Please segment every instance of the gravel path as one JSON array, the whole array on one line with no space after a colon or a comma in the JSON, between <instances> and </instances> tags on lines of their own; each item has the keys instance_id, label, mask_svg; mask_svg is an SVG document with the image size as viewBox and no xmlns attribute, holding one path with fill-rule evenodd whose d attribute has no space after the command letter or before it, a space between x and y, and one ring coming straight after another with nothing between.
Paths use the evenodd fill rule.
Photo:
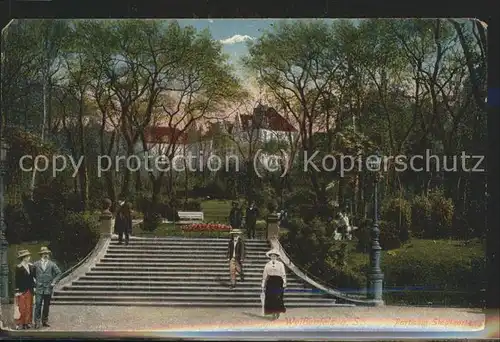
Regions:
<instances>
[{"instance_id":1,"label":"gravel path","mask_svg":"<svg viewBox=\"0 0 500 342\"><path fill-rule=\"evenodd\" d=\"M110 331L131 332L140 330L145 331L204 331L239 329L262 330L292 328L302 326L327 327L331 329L392 329L404 328L427 329L448 329L452 327L460 331L483 330L485 317L481 310L472 309L403 307L393 307L389 306L376 308L356 307L322 308L291 308L276 321L262 317L259 309L247 308L240 309L155 307L119 307L97 306L68 306L52 305L50 315L50 328L18 332L14 334L43 334L47 332L63 331L70 332L85 331L89 332Z\"/></svg>"}]
</instances>

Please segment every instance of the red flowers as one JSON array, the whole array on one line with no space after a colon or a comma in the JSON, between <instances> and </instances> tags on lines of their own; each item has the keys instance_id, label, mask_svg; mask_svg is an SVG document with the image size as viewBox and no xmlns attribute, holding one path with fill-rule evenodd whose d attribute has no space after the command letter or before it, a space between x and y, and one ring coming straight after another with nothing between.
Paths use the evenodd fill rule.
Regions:
<instances>
[{"instance_id":1,"label":"red flowers","mask_svg":"<svg viewBox=\"0 0 500 342\"><path fill-rule=\"evenodd\" d=\"M224 232L229 231L231 230L231 226L223 224L199 223L201 224L192 224L183 226L182 229L183 231L192 232Z\"/></svg>"}]
</instances>

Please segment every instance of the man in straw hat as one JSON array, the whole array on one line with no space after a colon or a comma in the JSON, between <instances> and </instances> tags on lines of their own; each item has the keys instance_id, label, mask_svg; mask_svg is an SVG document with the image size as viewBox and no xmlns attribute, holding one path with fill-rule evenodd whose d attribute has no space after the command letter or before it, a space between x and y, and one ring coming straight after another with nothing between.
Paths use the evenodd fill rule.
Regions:
<instances>
[{"instance_id":1,"label":"man in straw hat","mask_svg":"<svg viewBox=\"0 0 500 342\"><path fill-rule=\"evenodd\" d=\"M24 249L19 251L17 257L21 262L17 266L15 272L15 303L18 309L17 315L15 315L16 327L17 330L25 329L29 329L31 326L33 318L33 299L35 283L35 270L33 264L30 263L31 253L27 250Z\"/></svg>"},{"instance_id":2,"label":"man in straw hat","mask_svg":"<svg viewBox=\"0 0 500 342\"><path fill-rule=\"evenodd\" d=\"M36 278L36 294L37 292L35 307L35 328L39 328L41 322L44 327L49 327L48 319L50 303L53 291L53 288L61 275L61 272L57 265L49 258L51 251L46 247L41 247L40 253L41 259L35 262ZM43 305L43 313L42 310L42 303Z\"/></svg>"},{"instance_id":3,"label":"man in straw hat","mask_svg":"<svg viewBox=\"0 0 500 342\"><path fill-rule=\"evenodd\" d=\"M244 274L243 270L242 263L245 257L245 247L244 243L241 239L240 236L242 232L238 229L234 229L230 231L231 238L228 245L227 256L228 262L229 260L231 283L231 288L234 288L236 284L236 276L237 272L240 275L241 281L244 281Z\"/></svg>"},{"instance_id":4,"label":"man in straw hat","mask_svg":"<svg viewBox=\"0 0 500 342\"><path fill-rule=\"evenodd\" d=\"M286 312L286 309L284 305L284 290L287 284L286 277L286 272L284 264L278 260L280 253L277 249L272 249L266 253L266 256L271 259L265 266L264 269L262 282L263 304L264 314L267 315L271 314L273 319L279 318L280 314Z\"/></svg>"}]
</instances>

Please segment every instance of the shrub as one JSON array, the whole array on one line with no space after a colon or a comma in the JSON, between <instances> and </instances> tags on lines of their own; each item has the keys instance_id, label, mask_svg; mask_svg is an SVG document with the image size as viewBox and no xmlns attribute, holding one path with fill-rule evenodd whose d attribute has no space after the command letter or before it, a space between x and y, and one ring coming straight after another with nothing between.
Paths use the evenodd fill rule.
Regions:
<instances>
[{"instance_id":1,"label":"shrub","mask_svg":"<svg viewBox=\"0 0 500 342\"><path fill-rule=\"evenodd\" d=\"M379 242L383 250L389 250L394 249L400 247L402 243L400 237L400 233L396 227L395 222L379 221L379 227L380 233L379 238ZM370 252L372 235L373 221L369 219L364 219L361 223L360 227L354 233L357 240L356 251L364 253Z\"/></svg>"},{"instance_id":2,"label":"shrub","mask_svg":"<svg viewBox=\"0 0 500 342\"><path fill-rule=\"evenodd\" d=\"M51 183L38 186L35 190L33 196L33 200L27 198L24 202L24 206L32 225L32 231L36 233L37 237L43 240L52 240L55 233L56 237L59 232L61 224L65 219L69 211L68 204L67 188L60 182L53 181Z\"/></svg>"},{"instance_id":3,"label":"shrub","mask_svg":"<svg viewBox=\"0 0 500 342\"><path fill-rule=\"evenodd\" d=\"M406 199L402 198L393 198L383 203L382 207L381 214L383 220L390 224L391 228L391 235L394 226L400 241L404 243L409 240L410 236L410 228L412 223L411 216L411 205Z\"/></svg>"},{"instance_id":4,"label":"shrub","mask_svg":"<svg viewBox=\"0 0 500 342\"><path fill-rule=\"evenodd\" d=\"M75 213L73 212L66 215L59 226L57 231L54 231L53 237L50 241L50 248L57 257L58 260L63 260L68 263L77 262L86 256L95 246L99 238L99 222L97 216L89 213Z\"/></svg>"},{"instance_id":5,"label":"shrub","mask_svg":"<svg viewBox=\"0 0 500 342\"><path fill-rule=\"evenodd\" d=\"M360 289L366 288L367 281L365 273L361 273L357 270L353 269L349 266L342 268L338 268L334 265L329 264L331 261L326 261L329 266L328 277L323 279L330 286L338 289L348 293L353 293L357 294Z\"/></svg>"},{"instance_id":6,"label":"shrub","mask_svg":"<svg viewBox=\"0 0 500 342\"><path fill-rule=\"evenodd\" d=\"M424 231L424 236L427 238L443 238L451 236L451 228L453 221L454 207L453 203L451 199L445 197L443 190L434 190L429 194L429 198L431 205L432 210L431 213L431 222L427 230Z\"/></svg>"},{"instance_id":7,"label":"shrub","mask_svg":"<svg viewBox=\"0 0 500 342\"><path fill-rule=\"evenodd\" d=\"M143 223L141 227L143 230L151 232L156 230L162 222L162 218L160 214L152 211L145 213Z\"/></svg>"},{"instance_id":8,"label":"shrub","mask_svg":"<svg viewBox=\"0 0 500 342\"><path fill-rule=\"evenodd\" d=\"M418 245L409 245L386 255L382 259L382 268L385 275L385 281L386 287L395 287L401 290L391 294L392 301L408 304L428 304L429 302L447 304L454 303L460 305L479 305L481 297L480 292L486 278L486 264L484 258L484 252L477 242L464 248L460 242L452 242L440 240L435 241L429 240L418 240Z\"/></svg>"},{"instance_id":9,"label":"shrub","mask_svg":"<svg viewBox=\"0 0 500 342\"><path fill-rule=\"evenodd\" d=\"M139 211L143 213L143 217L145 222L145 226L149 226L147 230L152 229L152 230L156 229L155 225L160 224L163 218L172 221L179 221L180 219L177 210L174 210L170 202L168 201L153 204L151 199L146 197L140 197L137 201L137 207ZM181 206L177 206L178 209Z\"/></svg>"},{"instance_id":10,"label":"shrub","mask_svg":"<svg viewBox=\"0 0 500 342\"><path fill-rule=\"evenodd\" d=\"M187 211L200 211L202 210L201 201L192 199L190 200L189 200L183 205L183 209Z\"/></svg>"},{"instance_id":11,"label":"shrub","mask_svg":"<svg viewBox=\"0 0 500 342\"><path fill-rule=\"evenodd\" d=\"M265 220L257 220L256 223L256 228L255 228L257 232L261 231L265 231L267 227L267 224Z\"/></svg>"},{"instance_id":12,"label":"shrub","mask_svg":"<svg viewBox=\"0 0 500 342\"><path fill-rule=\"evenodd\" d=\"M37 240L36 231L33 231L29 216L23 205L18 204L14 205L8 205L5 209L6 237L7 241L11 244L18 244L22 242L29 241Z\"/></svg>"},{"instance_id":13,"label":"shrub","mask_svg":"<svg viewBox=\"0 0 500 342\"><path fill-rule=\"evenodd\" d=\"M476 230L474 226L470 224L469 217L468 213L461 212L454 215L452 227L453 227L453 231L452 235L454 238L466 240L470 239L476 236Z\"/></svg>"},{"instance_id":14,"label":"shrub","mask_svg":"<svg viewBox=\"0 0 500 342\"><path fill-rule=\"evenodd\" d=\"M269 200L267 204L267 209L268 213L275 213L277 209L277 205L276 201L272 200Z\"/></svg>"},{"instance_id":15,"label":"shrub","mask_svg":"<svg viewBox=\"0 0 500 342\"><path fill-rule=\"evenodd\" d=\"M423 238L424 233L431 225L431 219L432 205L428 197L423 195L417 195L412 201L412 234L416 237Z\"/></svg>"},{"instance_id":16,"label":"shrub","mask_svg":"<svg viewBox=\"0 0 500 342\"><path fill-rule=\"evenodd\" d=\"M315 195L310 188L300 187L295 191L287 196L285 200L286 206L289 210L289 216L301 217L306 222L313 220L316 216L315 205Z\"/></svg>"},{"instance_id":17,"label":"shrub","mask_svg":"<svg viewBox=\"0 0 500 342\"><path fill-rule=\"evenodd\" d=\"M274 200L277 196L274 190L274 189L269 186L265 186L260 189L257 187L253 189L253 193L252 198L256 202L257 206L261 207L262 208L267 209L268 205L270 202L274 204L277 209L277 204L275 200Z\"/></svg>"},{"instance_id":18,"label":"shrub","mask_svg":"<svg viewBox=\"0 0 500 342\"><path fill-rule=\"evenodd\" d=\"M357 230L355 230L353 234L357 241L356 248L357 252L367 253L369 252L371 243L371 237L370 233L372 226L373 220L369 219L361 219Z\"/></svg>"},{"instance_id":19,"label":"shrub","mask_svg":"<svg viewBox=\"0 0 500 342\"><path fill-rule=\"evenodd\" d=\"M388 250L395 249L400 247L402 243L400 237L400 232L397 227L395 223L390 221L380 221L379 224L380 233L379 240L381 246L383 250Z\"/></svg>"}]
</instances>

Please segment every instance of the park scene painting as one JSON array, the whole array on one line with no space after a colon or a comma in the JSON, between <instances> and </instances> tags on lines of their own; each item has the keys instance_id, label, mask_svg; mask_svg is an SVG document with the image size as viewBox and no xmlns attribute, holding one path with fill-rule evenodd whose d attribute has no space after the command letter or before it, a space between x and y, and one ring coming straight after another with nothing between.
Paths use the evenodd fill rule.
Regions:
<instances>
[{"instance_id":1,"label":"park scene painting","mask_svg":"<svg viewBox=\"0 0 500 342\"><path fill-rule=\"evenodd\" d=\"M294 19L44 20L15 19L2 31L1 216L1 327L16 336L78 331L160 331L175 334L189 326L200 331L285 331L297 324L328 329L369 329L479 332L484 330L488 272L486 259L487 227L487 25L474 19Z\"/></svg>"}]
</instances>

